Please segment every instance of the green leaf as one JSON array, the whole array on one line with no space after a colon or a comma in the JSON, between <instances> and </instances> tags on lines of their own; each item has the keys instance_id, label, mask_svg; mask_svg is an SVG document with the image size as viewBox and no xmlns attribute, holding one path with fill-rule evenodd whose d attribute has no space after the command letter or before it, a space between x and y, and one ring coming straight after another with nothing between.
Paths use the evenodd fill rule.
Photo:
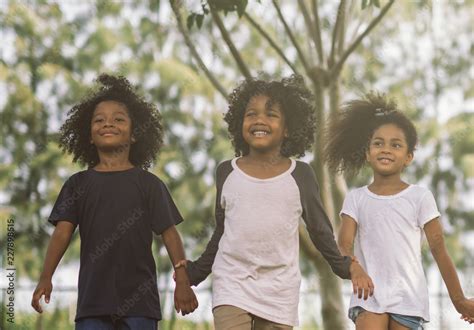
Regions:
<instances>
[{"instance_id":1,"label":"green leaf","mask_svg":"<svg viewBox=\"0 0 474 330\"><path fill-rule=\"evenodd\" d=\"M380 1L378 0L372 0L372 1L375 7L376 6L378 8L380 8Z\"/></svg>"},{"instance_id":2,"label":"green leaf","mask_svg":"<svg viewBox=\"0 0 474 330\"><path fill-rule=\"evenodd\" d=\"M368 0L362 0L362 9L365 9L366 8L368 4Z\"/></svg>"}]
</instances>

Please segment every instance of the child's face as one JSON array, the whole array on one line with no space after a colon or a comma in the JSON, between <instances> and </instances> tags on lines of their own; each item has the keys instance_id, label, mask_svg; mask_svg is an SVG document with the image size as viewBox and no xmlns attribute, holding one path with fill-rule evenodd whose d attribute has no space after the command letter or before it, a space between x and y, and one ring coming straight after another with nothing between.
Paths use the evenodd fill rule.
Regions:
<instances>
[{"instance_id":1,"label":"child's face","mask_svg":"<svg viewBox=\"0 0 474 330\"><path fill-rule=\"evenodd\" d=\"M94 145L100 150L105 150L121 148L129 148L131 141L131 120L129 116L128 111L125 105L121 103L113 101L103 101L97 105L94 111L91 122L91 138Z\"/></svg>"},{"instance_id":2,"label":"child's face","mask_svg":"<svg viewBox=\"0 0 474 330\"><path fill-rule=\"evenodd\" d=\"M404 168L410 164L413 158L413 153L408 152L408 146L404 132L401 128L393 124L386 124L379 127L375 130L369 143L369 148L366 155L367 160L374 171L378 174L385 176L396 174L400 174Z\"/></svg>"},{"instance_id":3,"label":"child's face","mask_svg":"<svg viewBox=\"0 0 474 330\"><path fill-rule=\"evenodd\" d=\"M279 104L272 104L270 108L266 105L271 99L265 95L256 95L250 99L244 113L244 118L242 128L243 139L247 142L251 151L265 152L280 151L284 139L288 134L283 113Z\"/></svg>"}]
</instances>

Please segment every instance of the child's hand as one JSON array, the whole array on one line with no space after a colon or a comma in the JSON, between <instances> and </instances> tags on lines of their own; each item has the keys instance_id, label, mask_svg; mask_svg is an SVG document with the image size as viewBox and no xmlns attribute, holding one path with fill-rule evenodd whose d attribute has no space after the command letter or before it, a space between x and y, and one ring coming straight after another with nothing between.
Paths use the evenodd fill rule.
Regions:
<instances>
[{"instance_id":1,"label":"child's hand","mask_svg":"<svg viewBox=\"0 0 474 330\"><path fill-rule=\"evenodd\" d=\"M183 282L177 281L174 296L175 308L177 313L181 312L183 316L187 314L192 313L198 306L198 302L196 297L188 282Z\"/></svg>"},{"instance_id":2,"label":"child's hand","mask_svg":"<svg viewBox=\"0 0 474 330\"><path fill-rule=\"evenodd\" d=\"M469 299L465 298L453 304L454 305L456 309L461 315L461 319L462 319L471 324L474 323L474 299Z\"/></svg>"},{"instance_id":3,"label":"child's hand","mask_svg":"<svg viewBox=\"0 0 474 330\"><path fill-rule=\"evenodd\" d=\"M365 300L367 300L369 295L373 296L374 289L374 285L371 279L361 266L360 266L358 262L352 262L350 268L351 279L353 286L353 293L356 294L358 293L359 300L363 295Z\"/></svg>"},{"instance_id":4,"label":"child's hand","mask_svg":"<svg viewBox=\"0 0 474 330\"><path fill-rule=\"evenodd\" d=\"M31 305L38 313L42 313L43 311L42 307L39 301L44 294L45 298L45 303L49 304L51 292L53 287L52 285L51 278L43 278L45 279L40 279L40 280L33 294L32 299Z\"/></svg>"}]
</instances>

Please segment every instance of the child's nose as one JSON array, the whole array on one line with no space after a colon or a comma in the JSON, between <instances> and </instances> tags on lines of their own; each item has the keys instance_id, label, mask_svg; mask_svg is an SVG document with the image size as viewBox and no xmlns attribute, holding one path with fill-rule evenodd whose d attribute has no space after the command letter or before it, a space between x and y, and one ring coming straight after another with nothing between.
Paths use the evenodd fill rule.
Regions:
<instances>
[{"instance_id":1,"label":"child's nose","mask_svg":"<svg viewBox=\"0 0 474 330\"><path fill-rule=\"evenodd\" d=\"M257 114L257 115L255 119L257 123L261 123L265 122L266 117L265 114Z\"/></svg>"},{"instance_id":2,"label":"child's nose","mask_svg":"<svg viewBox=\"0 0 474 330\"><path fill-rule=\"evenodd\" d=\"M106 119L104 122L104 127L107 127L114 126L114 122L113 119Z\"/></svg>"}]
</instances>

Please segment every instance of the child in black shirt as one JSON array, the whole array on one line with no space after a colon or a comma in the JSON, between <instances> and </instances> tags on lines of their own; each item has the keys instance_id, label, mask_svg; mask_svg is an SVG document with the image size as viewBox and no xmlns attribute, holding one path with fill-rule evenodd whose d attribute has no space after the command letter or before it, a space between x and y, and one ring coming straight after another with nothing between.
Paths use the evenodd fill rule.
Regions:
<instances>
[{"instance_id":1,"label":"child in black shirt","mask_svg":"<svg viewBox=\"0 0 474 330\"><path fill-rule=\"evenodd\" d=\"M53 208L49 221L56 226L49 245L42 274L32 299L32 307L41 313L40 299L44 294L46 303L50 300L52 276L69 243L75 228L79 226L81 244L76 329L127 327L131 329L156 329L161 316L156 279L156 268L152 252L152 232L161 235L176 271L175 308L184 315L195 310L198 304L184 269L185 257L181 239L174 226L183 220L163 182L153 174L147 171L162 143L162 130L160 115L156 107L137 95L127 79L103 74L97 79L101 86L87 98L71 109L66 123L62 126L60 144L63 149L73 155L73 161L87 165L88 169L72 175L65 183Z\"/></svg>"}]
</instances>

